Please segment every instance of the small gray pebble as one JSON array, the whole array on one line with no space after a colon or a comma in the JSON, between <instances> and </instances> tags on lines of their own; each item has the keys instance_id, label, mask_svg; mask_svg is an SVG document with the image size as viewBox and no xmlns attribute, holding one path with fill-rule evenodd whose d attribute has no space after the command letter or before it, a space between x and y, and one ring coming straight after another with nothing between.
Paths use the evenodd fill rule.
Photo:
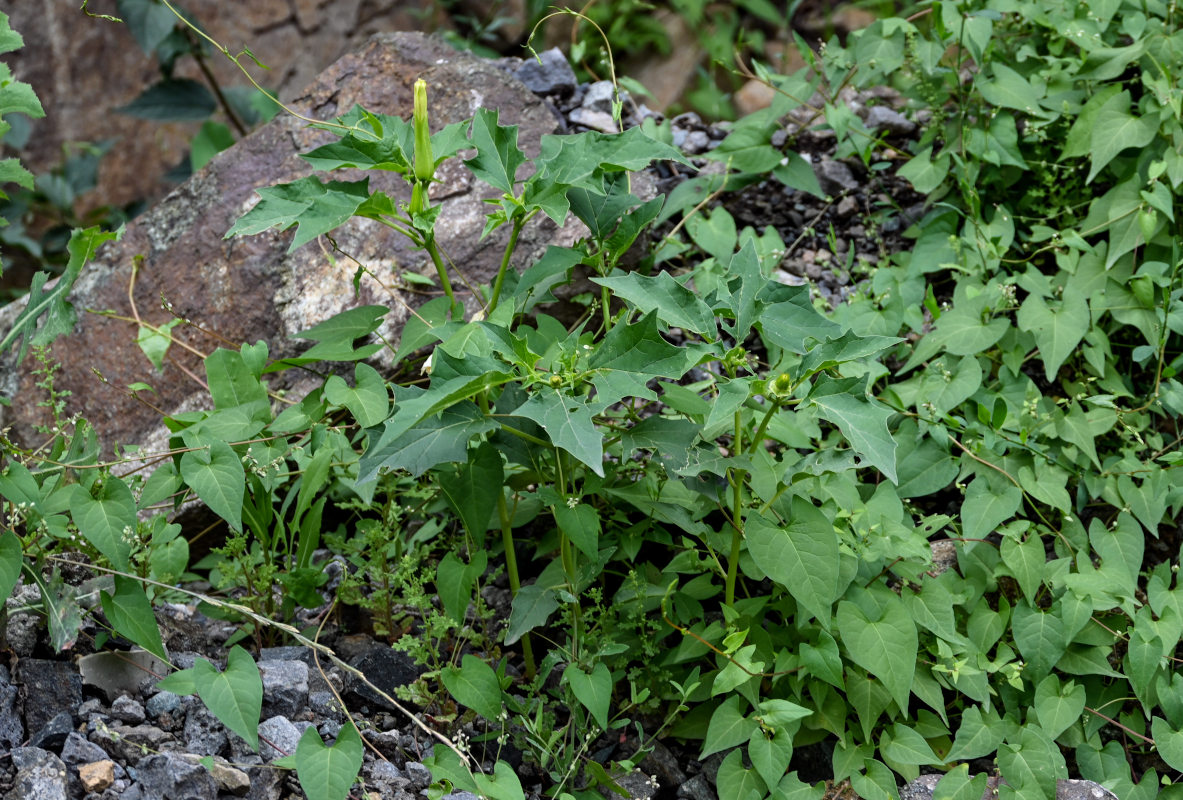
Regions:
<instances>
[{"instance_id":1,"label":"small gray pebble","mask_svg":"<svg viewBox=\"0 0 1183 800\"><path fill-rule=\"evenodd\" d=\"M77 714L78 718L84 718L96 713L100 714L106 712L102 701L96 698L92 698L85 701L78 707Z\"/></svg>"},{"instance_id":2,"label":"small gray pebble","mask_svg":"<svg viewBox=\"0 0 1183 800\"><path fill-rule=\"evenodd\" d=\"M839 194L844 190L855 190L859 185L849 166L842 162L826 159L814 165L814 170L822 190L831 196Z\"/></svg>"},{"instance_id":3,"label":"small gray pebble","mask_svg":"<svg viewBox=\"0 0 1183 800\"><path fill-rule=\"evenodd\" d=\"M146 718L144 706L137 701L126 695L121 695L112 702L110 713L113 718L135 725L144 722Z\"/></svg>"},{"instance_id":4,"label":"small gray pebble","mask_svg":"<svg viewBox=\"0 0 1183 800\"><path fill-rule=\"evenodd\" d=\"M308 708L318 717L325 717L339 721L345 719L340 703L332 693L327 691L319 691L310 693L308 700Z\"/></svg>"},{"instance_id":5,"label":"small gray pebble","mask_svg":"<svg viewBox=\"0 0 1183 800\"><path fill-rule=\"evenodd\" d=\"M839 202L836 209L837 214L841 217L845 218L851 216L857 212L858 208L858 203L852 196L845 196Z\"/></svg>"},{"instance_id":6,"label":"small gray pebble","mask_svg":"<svg viewBox=\"0 0 1183 800\"><path fill-rule=\"evenodd\" d=\"M615 89L611 81L598 81L588 86L582 102L582 107L591 110L611 113L613 101L615 97Z\"/></svg>"},{"instance_id":7,"label":"small gray pebble","mask_svg":"<svg viewBox=\"0 0 1183 800\"><path fill-rule=\"evenodd\" d=\"M569 122L605 133L617 133L617 123L610 112L584 107L575 109L569 114Z\"/></svg>"},{"instance_id":8,"label":"small gray pebble","mask_svg":"<svg viewBox=\"0 0 1183 800\"><path fill-rule=\"evenodd\" d=\"M432 781L432 777L429 769L421 763L409 761L404 766L404 772L409 782L407 787L410 792L417 792L428 787Z\"/></svg>"},{"instance_id":9,"label":"small gray pebble","mask_svg":"<svg viewBox=\"0 0 1183 800\"><path fill-rule=\"evenodd\" d=\"M282 716L274 716L260 723L258 729L260 740L259 754L266 762L294 753L301 737L303 730L295 725L292 721Z\"/></svg>"},{"instance_id":10,"label":"small gray pebble","mask_svg":"<svg viewBox=\"0 0 1183 800\"><path fill-rule=\"evenodd\" d=\"M146 705L146 710L147 714L153 717L158 717L163 714L175 712L181 705L181 697L169 691L160 691L147 700Z\"/></svg>"},{"instance_id":11,"label":"small gray pebble","mask_svg":"<svg viewBox=\"0 0 1183 800\"><path fill-rule=\"evenodd\" d=\"M541 53L538 58L525 59L515 71L515 76L535 94L544 95L555 93L560 94L570 94L577 86L577 79L565 55L556 47Z\"/></svg>"},{"instance_id":12,"label":"small gray pebble","mask_svg":"<svg viewBox=\"0 0 1183 800\"><path fill-rule=\"evenodd\" d=\"M876 105L870 108L867 113L865 121L868 128L875 130L881 129L891 136L908 136L916 130L917 125L902 114L887 106Z\"/></svg>"},{"instance_id":13,"label":"small gray pebble","mask_svg":"<svg viewBox=\"0 0 1183 800\"><path fill-rule=\"evenodd\" d=\"M706 133L701 131L691 131L685 138L682 148L688 154L695 155L706 151L710 144L710 139Z\"/></svg>"},{"instance_id":14,"label":"small gray pebble","mask_svg":"<svg viewBox=\"0 0 1183 800\"><path fill-rule=\"evenodd\" d=\"M84 764L107 759L108 755L100 746L87 740L82 734L75 731L67 735L61 754L62 761L68 765Z\"/></svg>"}]
</instances>

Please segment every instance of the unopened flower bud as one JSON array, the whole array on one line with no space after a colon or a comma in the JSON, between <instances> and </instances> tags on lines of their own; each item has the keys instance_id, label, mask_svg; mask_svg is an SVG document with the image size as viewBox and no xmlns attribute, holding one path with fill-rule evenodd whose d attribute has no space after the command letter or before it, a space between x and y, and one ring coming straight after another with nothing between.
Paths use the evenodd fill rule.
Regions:
<instances>
[{"instance_id":1,"label":"unopened flower bud","mask_svg":"<svg viewBox=\"0 0 1183 800\"><path fill-rule=\"evenodd\" d=\"M427 84L422 78L414 83L414 111L413 116L414 138L414 177L419 181L429 181L434 175L434 163L428 119L427 94Z\"/></svg>"}]
</instances>

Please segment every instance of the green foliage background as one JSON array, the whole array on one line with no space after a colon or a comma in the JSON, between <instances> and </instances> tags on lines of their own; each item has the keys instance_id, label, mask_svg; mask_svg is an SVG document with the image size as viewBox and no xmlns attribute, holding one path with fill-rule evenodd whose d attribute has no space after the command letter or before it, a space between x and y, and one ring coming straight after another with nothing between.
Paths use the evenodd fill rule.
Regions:
<instances>
[{"instance_id":1,"label":"green foliage background","mask_svg":"<svg viewBox=\"0 0 1183 800\"><path fill-rule=\"evenodd\" d=\"M729 171L645 203L630 193L629 173L660 159L686 163L661 125L546 139L527 179L515 129L490 110L429 136L425 102L409 122L356 109L324 125L341 139L305 156L318 170L383 169L402 174L414 192L405 206L359 183L312 178L267 189L227 236L295 228L293 248L361 215L402 232L431 255L440 292L408 324L393 356L400 371L390 380L367 363L385 308L355 308L300 335L316 343L300 360L271 362L262 343L214 351L204 361L213 408L167 418L176 452L149 475L98 462L98 444L83 421L63 425L49 448L32 452L8 441L0 486L8 531L0 536L0 589L24 577L41 585L52 642L63 648L78 634L78 608L58 569L77 539L113 577L102 604L107 624L150 651L163 650L150 608L195 571L245 595L236 605L203 596L204 608L241 621L243 636L306 635L287 626L297 607L323 604L322 546L355 568L336 596L372 611L375 626L429 668L410 693L447 726L429 764L441 784L505 800L524 797L519 777L503 762L481 775L454 733L470 721L493 743L513 739L560 797L589 798L634 766L657 735L695 743L701 757L724 753L717 777L721 800L822 797L791 770L793 751L823 741L833 745L832 773L868 800L898 797L898 782L942 770L937 799L980 797L984 758L1007 780L1000 797L1053 798L1058 778L1087 776L1125 798L1175 797L1183 764L1183 677L1176 668L1183 621L1178 581L1182 314L1177 194L1183 181L1183 39L1174 5L1154 0L943 0L908 18L890 17L827 47L798 75L757 71L778 92L771 108L740 120L712 157ZM737 229L724 208L703 213L699 198L763 178L821 193L799 155L771 143L784 115L817 94L840 156L903 175L927 200L910 249L874 266L846 305L822 309L807 290L771 280L786 247L774 230ZM455 158L500 193L485 230L510 226L506 266L521 228L536 215L583 220L590 235L571 248L553 247L520 275L506 268L466 312L433 237L437 212L426 190L442 162ZM223 673L207 662L168 678L172 690L199 694L226 725L248 739L258 716L258 669L240 647ZM908 153L883 140L836 98L840 86L895 85L928 124ZM291 761L311 798L343 798L360 764L360 742L348 726L333 747L307 737ZM164 512L195 496L226 522L226 544L197 564ZM334 376L302 401L282 407L268 392L266 375L320 361L355 363L352 380ZM73 327L64 289L33 304L3 345L43 342ZM582 264L598 288L574 323L550 316L552 292ZM590 758L598 735L632 728L643 747L607 765ZM644 230L672 218L685 221L629 272L619 265ZM479 592L504 569L514 597L509 622L500 628ZM78 232L74 276L107 233ZM160 358L169 330L146 329L144 354ZM0 97L33 110L23 85L6 83ZM0 19L0 42L20 46ZM52 364L41 368L52 402ZM6 161L10 181L29 177Z\"/></svg>"}]
</instances>

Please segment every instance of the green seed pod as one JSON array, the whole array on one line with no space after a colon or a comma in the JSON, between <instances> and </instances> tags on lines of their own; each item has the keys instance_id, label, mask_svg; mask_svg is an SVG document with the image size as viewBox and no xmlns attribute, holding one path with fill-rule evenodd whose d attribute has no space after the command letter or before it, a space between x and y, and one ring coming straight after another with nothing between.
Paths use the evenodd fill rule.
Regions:
<instances>
[{"instance_id":1,"label":"green seed pod","mask_svg":"<svg viewBox=\"0 0 1183 800\"><path fill-rule=\"evenodd\" d=\"M774 397L780 399L786 398L792 393L793 387L792 377L786 373L782 373L769 384L769 393Z\"/></svg>"},{"instance_id":2,"label":"green seed pod","mask_svg":"<svg viewBox=\"0 0 1183 800\"><path fill-rule=\"evenodd\" d=\"M415 82L414 89L414 108L413 119L415 150L414 155L414 177L419 181L429 181L434 175L434 163L428 119L427 96L427 86L424 80L420 79Z\"/></svg>"}]
</instances>

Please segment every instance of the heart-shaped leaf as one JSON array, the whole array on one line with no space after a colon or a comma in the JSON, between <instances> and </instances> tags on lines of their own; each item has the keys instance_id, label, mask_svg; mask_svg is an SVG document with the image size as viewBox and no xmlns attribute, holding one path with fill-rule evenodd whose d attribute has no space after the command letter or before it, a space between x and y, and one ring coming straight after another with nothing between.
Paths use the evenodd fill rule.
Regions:
<instances>
[{"instance_id":1,"label":"heart-shaped leaf","mask_svg":"<svg viewBox=\"0 0 1183 800\"><path fill-rule=\"evenodd\" d=\"M344 800L358 776L363 760L363 747L361 739L353 724L347 721L339 730L334 746L326 747L315 727L308 727L301 737L295 753L296 773L301 787L310 800Z\"/></svg>"},{"instance_id":2,"label":"heart-shaped leaf","mask_svg":"<svg viewBox=\"0 0 1183 800\"><path fill-rule=\"evenodd\" d=\"M608 716L613 686L611 671L602 663L597 663L589 673L575 664L571 664L564 670L563 677L569 684L578 701L588 710L602 730L608 730Z\"/></svg>"}]
</instances>

